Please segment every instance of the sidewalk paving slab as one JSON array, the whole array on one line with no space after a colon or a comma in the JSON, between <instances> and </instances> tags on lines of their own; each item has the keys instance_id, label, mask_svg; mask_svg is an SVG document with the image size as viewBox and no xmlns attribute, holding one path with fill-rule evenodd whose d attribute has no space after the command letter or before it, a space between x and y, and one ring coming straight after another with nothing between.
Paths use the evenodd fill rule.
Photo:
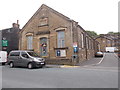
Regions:
<instances>
[{"instance_id":1,"label":"sidewalk paving slab","mask_svg":"<svg viewBox=\"0 0 120 90\"><path fill-rule=\"evenodd\" d=\"M63 68L76 67L85 66L89 66L93 65L91 66L98 65L100 63L103 57L99 57L95 58L92 58L88 60L84 61L81 63L74 65L76 66L66 65L57 65L49 64L44 67L51 68Z\"/></svg>"},{"instance_id":2,"label":"sidewalk paving slab","mask_svg":"<svg viewBox=\"0 0 120 90\"><path fill-rule=\"evenodd\" d=\"M98 65L101 61L103 57L101 58L102 57L98 57L96 58L92 58L88 60L84 61L81 63L80 63L76 65L83 66L96 65Z\"/></svg>"}]
</instances>

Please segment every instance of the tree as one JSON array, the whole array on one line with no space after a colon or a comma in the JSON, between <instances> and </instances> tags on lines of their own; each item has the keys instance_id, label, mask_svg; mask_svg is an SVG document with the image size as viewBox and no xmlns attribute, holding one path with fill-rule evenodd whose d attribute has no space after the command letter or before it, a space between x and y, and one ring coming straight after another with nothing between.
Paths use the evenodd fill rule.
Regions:
<instances>
[{"instance_id":1,"label":"tree","mask_svg":"<svg viewBox=\"0 0 120 90\"><path fill-rule=\"evenodd\" d=\"M98 36L96 32L95 31L91 31L87 30L86 32L91 36L94 38Z\"/></svg>"},{"instance_id":2,"label":"tree","mask_svg":"<svg viewBox=\"0 0 120 90\"><path fill-rule=\"evenodd\" d=\"M113 34L115 33L111 31L106 34Z\"/></svg>"},{"instance_id":3,"label":"tree","mask_svg":"<svg viewBox=\"0 0 120 90\"><path fill-rule=\"evenodd\" d=\"M120 32L115 32L111 31L106 34L120 34Z\"/></svg>"}]
</instances>

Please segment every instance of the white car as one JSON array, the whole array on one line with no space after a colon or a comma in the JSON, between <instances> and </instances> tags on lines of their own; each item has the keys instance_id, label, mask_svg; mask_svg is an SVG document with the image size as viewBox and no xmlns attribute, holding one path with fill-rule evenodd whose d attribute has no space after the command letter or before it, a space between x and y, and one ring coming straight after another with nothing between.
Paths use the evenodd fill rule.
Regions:
<instances>
[{"instance_id":1,"label":"white car","mask_svg":"<svg viewBox=\"0 0 120 90\"><path fill-rule=\"evenodd\" d=\"M96 52L95 55L95 57L103 57L103 53L101 52Z\"/></svg>"},{"instance_id":2,"label":"white car","mask_svg":"<svg viewBox=\"0 0 120 90\"><path fill-rule=\"evenodd\" d=\"M0 51L0 64L5 65L5 64L7 61L7 52L5 51Z\"/></svg>"}]
</instances>

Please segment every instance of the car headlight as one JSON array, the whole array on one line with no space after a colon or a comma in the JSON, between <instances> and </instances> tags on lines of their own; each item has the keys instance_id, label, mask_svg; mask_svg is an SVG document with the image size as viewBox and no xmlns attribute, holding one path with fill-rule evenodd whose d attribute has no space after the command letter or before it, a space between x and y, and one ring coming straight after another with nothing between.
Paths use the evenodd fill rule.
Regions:
<instances>
[{"instance_id":1,"label":"car headlight","mask_svg":"<svg viewBox=\"0 0 120 90\"><path fill-rule=\"evenodd\" d=\"M46 60L42 58L38 60L40 60L40 61L44 62Z\"/></svg>"},{"instance_id":2,"label":"car headlight","mask_svg":"<svg viewBox=\"0 0 120 90\"><path fill-rule=\"evenodd\" d=\"M41 60L36 59L35 57L34 60L36 62L41 62Z\"/></svg>"}]
</instances>

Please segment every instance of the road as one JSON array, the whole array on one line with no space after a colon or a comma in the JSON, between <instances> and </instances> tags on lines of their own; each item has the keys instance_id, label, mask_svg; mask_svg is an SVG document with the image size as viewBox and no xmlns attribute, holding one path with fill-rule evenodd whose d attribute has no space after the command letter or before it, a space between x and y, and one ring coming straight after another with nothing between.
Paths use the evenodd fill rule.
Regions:
<instances>
[{"instance_id":1,"label":"road","mask_svg":"<svg viewBox=\"0 0 120 90\"><path fill-rule=\"evenodd\" d=\"M35 69L30 70L26 68L9 68L9 66L1 66L2 68L2 87L5 88L118 88L118 59L114 53L106 53L103 58L98 58L103 61L98 65L91 65L76 67L60 67L62 68L55 67L51 67ZM97 57L96 59L98 59Z\"/></svg>"}]
</instances>

